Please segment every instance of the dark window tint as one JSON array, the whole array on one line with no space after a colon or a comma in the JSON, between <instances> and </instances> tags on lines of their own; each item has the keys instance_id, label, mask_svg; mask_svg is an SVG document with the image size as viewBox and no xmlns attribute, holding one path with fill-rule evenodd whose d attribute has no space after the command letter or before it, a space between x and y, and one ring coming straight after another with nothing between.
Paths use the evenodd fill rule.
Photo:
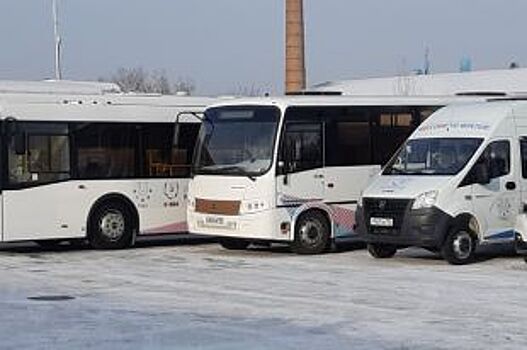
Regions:
<instances>
[{"instance_id":1,"label":"dark window tint","mask_svg":"<svg viewBox=\"0 0 527 350\"><path fill-rule=\"evenodd\" d=\"M522 137L520 141L521 150L522 168L522 176L523 178L527 178L527 137Z\"/></svg>"},{"instance_id":2,"label":"dark window tint","mask_svg":"<svg viewBox=\"0 0 527 350\"><path fill-rule=\"evenodd\" d=\"M48 183L68 179L70 176L70 149L67 125L57 124L35 123L20 123L16 136L11 137L8 144L8 164L9 182L14 185L27 185L43 183Z\"/></svg>"},{"instance_id":3,"label":"dark window tint","mask_svg":"<svg viewBox=\"0 0 527 350\"><path fill-rule=\"evenodd\" d=\"M172 124L159 124L145 125L142 129L142 135L145 152L143 166L143 173L148 177L184 177L189 176L193 150L199 130L199 124L193 123L180 123L176 129ZM178 136L174 139L175 132Z\"/></svg>"},{"instance_id":4,"label":"dark window tint","mask_svg":"<svg viewBox=\"0 0 527 350\"><path fill-rule=\"evenodd\" d=\"M485 162L489 165L490 178L492 179L501 177L510 173L510 146L509 141L495 141L488 145L486 149L477 162Z\"/></svg>"},{"instance_id":5,"label":"dark window tint","mask_svg":"<svg viewBox=\"0 0 527 350\"><path fill-rule=\"evenodd\" d=\"M321 124L309 124L287 124L285 134L282 158L287 164L288 172L298 172L322 167L323 162L322 141L322 129Z\"/></svg>"},{"instance_id":6,"label":"dark window tint","mask_svg":"<svg viewBox=\"0 0 527 350\"><path fill-rule=\"evenodd\" d=\"M348 113L348 114L336 116L335 118L328 118L326 125L326 166L351 166L372 164L371 153L372 155L371 144L371 130L369 118L366 114L362 113L358 114Z\"/></svg>"},{"instance_id":7,"label":"dark window tint","mask_svg":"<svg viewBox=\"0 0 527 350\"><path fill-rule=\"evenodd\" d=\"M136 125L110 124L79 124L74 133L76 149L77 170L79 178L89 179L106 178L128 178L137 176L136 171Z\"/></svg>"}]
</instances>

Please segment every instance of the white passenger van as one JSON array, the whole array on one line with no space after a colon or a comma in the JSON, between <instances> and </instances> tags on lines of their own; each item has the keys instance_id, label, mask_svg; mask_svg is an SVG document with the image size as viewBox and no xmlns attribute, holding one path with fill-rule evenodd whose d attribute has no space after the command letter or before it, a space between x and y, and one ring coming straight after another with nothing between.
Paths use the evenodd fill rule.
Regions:
<instances>
[{"instance_id":1,"label":"white passenger van","mask_svg":"<svg viewBox=\"0 0 527 350\"><path fill-rule=\"evenodd\" d=\"M446 107L433 114L412 135L364 192L357 213L357 223L361 238L367 242L370 253L377 258L391 258L399 247L417 246L440 252L447 261L453 264L464 264L473 260L477 244L515 241L514 225L523 203L527 202L527 101L494 101L490 102ZM520 237L520 243L527 238Z\"/></svg>"},{"instance_id":2,"label":"white passenger van","mask_svg":"<svg viewBox=\"0 0 527 350\"><path fill-rule=\"evenodd\" d=\"M228 249L244 249L252 242L280 242L291 243L294 252L310 254L324 252L335 240L356 238L354 213L361 192L417 126L435 110L452 102L470 100L475 98L419 98L389 97L298 96L277 98L243 99L216 105L206 111L201 134L194 160L193 179L189 188L189 203L188 216L190 232L221 237L221 244Z\"/></svg>"},{"instance_id":3,"label":"white passenger van","mask_svg":"<svg viewBox=\"0 0 527 350\"><path fill-rule=\"evenodd\" d=\"M19 83L1 84L0 105L0 241L5 242L32 240L44 245L55 244L63 240L86 239L96 248L122 248L132 245L137 235L152 235L187 232L186 215L186 196L193 150L200 126L200 119L196 117L214 100L209 98L129 95L102 91L96 84L50 83L41 82L28 84ZM70 87L72 92L63 92Z\"/></svg>"}]
</instances>

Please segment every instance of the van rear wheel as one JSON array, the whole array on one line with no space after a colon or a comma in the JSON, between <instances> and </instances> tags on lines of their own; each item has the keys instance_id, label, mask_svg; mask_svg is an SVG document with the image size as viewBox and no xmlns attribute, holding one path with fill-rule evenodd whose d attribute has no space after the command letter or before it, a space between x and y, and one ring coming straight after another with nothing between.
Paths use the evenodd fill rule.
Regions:
<instances>
[{"instance_id":1,"label":"van rear wheel","mask_svg":"<svg viewBox=\"0 0 527 350\"><path fill-rule=\"evenodd\" d=\"M475 257L476 241L473 234L465 227L455 227L450 230L444 243L441 249L441 254L445 260L454 265L464 265L473 262Z\"/></svg>"},{"instance_id":2,"label":"van rear wheel","mask_svg":"<svg viewBox=\"0 0 527 350\"><path fill-rule=\"evenodd\" d=\"M397 251L397 247L393 245L385 244L384 244L371 243L367 245L367 249L370 255L375 258L378 259L386 259L391 258L395 255Z\"/></svg>"},{"instance_id":3,"label":"van rear wheel","mask_svg":"<svg viewBox=\"0 0 527 350\"><path fill-rule=\"evenodd\" d=\"M329 248L330 238L330 227L328 221L324 215L316 210L302 215L298 220L295 226L295 237L291 247L293 252L299 254L319 254L325 252Z\"/></svg>"}]
</instances>

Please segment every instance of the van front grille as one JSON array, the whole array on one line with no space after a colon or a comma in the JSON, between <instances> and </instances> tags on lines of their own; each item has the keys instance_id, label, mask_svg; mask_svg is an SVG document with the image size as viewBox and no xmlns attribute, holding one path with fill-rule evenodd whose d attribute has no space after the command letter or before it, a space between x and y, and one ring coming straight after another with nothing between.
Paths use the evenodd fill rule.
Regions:
<instances>
[{"instance_id":1,"label":"van front grille","mask_svg":"<svg viewBox=\"0 0 527 350\"><path fill-rule=\"evenodd\" d=\"M363 198L364 215L366 220L366 225L370 231L374 230L374 233L384 233L389 234L400 230L402 226L405 214L412 201L408 199L397 199L375 198ZM393 219L393 227L389 228L374 227L373 230L370 224L371 217L380 218Z\"/></svg>"}]
</instances>

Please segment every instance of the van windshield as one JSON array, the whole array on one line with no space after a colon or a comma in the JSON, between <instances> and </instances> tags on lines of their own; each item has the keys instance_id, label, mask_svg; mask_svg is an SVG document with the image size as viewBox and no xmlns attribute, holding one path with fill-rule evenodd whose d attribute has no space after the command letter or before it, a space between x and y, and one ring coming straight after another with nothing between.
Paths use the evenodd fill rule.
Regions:
<instances>
[{"instance_id":1,"label":"van windshield","mask_svg":"<svg viewBox=\"0 0 527 350\"><path fill-rule=\"evenodd\" d=\"M482 143L483 139L479 138L426 138L408 140L384 169L383 175L454 175L460 172L468 162Z\"/></svg>"},{"instance_id":2,"label":"van windshield","mask_svg":"<svg viewBox=\"0 0 527 350\"><path fill-rule=\"evenodd\" d=\"M196 153L194 170L195 174L209 174L253 176L261 175L271 168L273 152L280 113L277 107L260 107L223 107L210 109L206 112Z\"/></svg>"}]
</instances>

